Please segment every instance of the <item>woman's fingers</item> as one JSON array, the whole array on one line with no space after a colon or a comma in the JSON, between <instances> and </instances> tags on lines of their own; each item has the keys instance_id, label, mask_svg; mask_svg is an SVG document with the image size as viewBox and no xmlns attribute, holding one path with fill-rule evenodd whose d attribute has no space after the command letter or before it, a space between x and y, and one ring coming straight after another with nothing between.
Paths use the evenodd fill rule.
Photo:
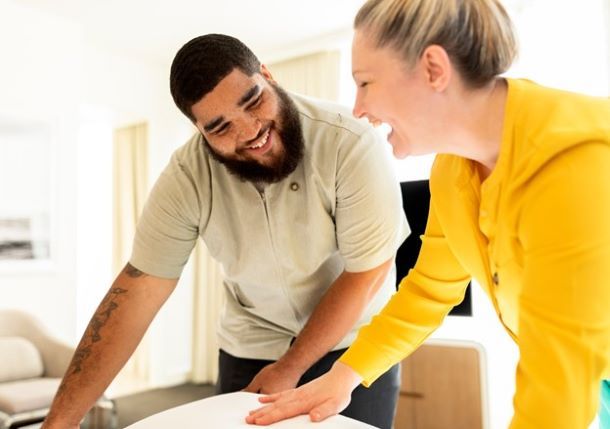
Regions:
<instances>
[{"instance_id":1,"label":"woman's fingers","mask_svg":"<svg viewBox=\"0 0 610 429\"><path fill-rule=\"evenodd\" d=\"M254 410L249 411L249 415L253 415L258 413L260 411L269 406L263 406L261 407L260 407Z\"/></svg>"},{"instance_id":2,"label":"woman's fingers","mask_svg":"<svg viewBox=\"0 0 610 429\"><path fill-rule=\"evenodd\" d=\"M280 398L277 394L274 401L264 406L250 412L245 421L250 424L263 425L267 425L302 414L309 414L311 420L315 422L321 421L341 411L341 407L335 398L330 398L326 395L313 395L309 392L301 390L293 392L287 392Z\"/></svg>"},{"instance_id":3,"label":"woman's fingers","mask_svg":"<svg viewBox=\"0 0 610 429\"><path fill-rule=\"evenodd\" d=\"M349 403L352 391L362 378L350 368L337 362L329 372L318 378L298 388L258 398L260 402L267 405L250 412L246 419L247 424L266 425L302 414L309 414L311 421L320 421L343 410Z\"/></svg>"},{"instance_id":4,"label":"woman's fingers","mask_svg":"<svg viewBox=\"0 0 610 429\"><path fill-rule=\"evenodd\" d=\"M280 402L276 402L253 411L246 417L246 422L250 424L263 425L268 425L278 421L282 420L302 414L304 414L309 410L306 410L301 401L297 401L291 400L292 401Z\"/></svg>"},{"instance_id":5,"label":"woman's fingers","mask_svg":"<svg viewBox=\"0 0 610 429\"><path fill-rule=\"evenodd\" d=\"M311 421L316 422L322 421L331 416L338 414L341 410L334 399L330 399L315 407L311 410L309 414Z\"/></svg>"}]
</instances>

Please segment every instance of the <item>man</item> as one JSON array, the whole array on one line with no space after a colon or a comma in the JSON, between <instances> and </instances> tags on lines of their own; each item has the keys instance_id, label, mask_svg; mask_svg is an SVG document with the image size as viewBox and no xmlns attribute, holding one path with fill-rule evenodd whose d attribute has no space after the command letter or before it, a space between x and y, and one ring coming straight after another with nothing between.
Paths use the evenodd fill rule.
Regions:
<instances>
[{"instance_id":1,"label":"man","mask_svg":"<svg viewBox=\"0 0 610 429\"><path fill-rule=\"evenodd\" d=\"M354 338L356 330L384 305L394 289L393 259L397 248L409 231L402 211L399 187L391 165L373 129L337 108L284 92L250 50L238 40L224 35L207 35L191 40L177 54L171 68L171 93L177 105L200 132L176 152L155 185L138 224L132 256L93 316L61 385L44 428L74 428L130 356L154 316L174 288L198 236L204 240L212 256L223 264L227 299L218 334L220 347L218 391L224 393L244 389L251 392L272 393L300 385L327 371ZM382 428L391 428L398 389L398 368L394 368L368 389L360 388L344 414Z\"/></svg>"}]
</instances>

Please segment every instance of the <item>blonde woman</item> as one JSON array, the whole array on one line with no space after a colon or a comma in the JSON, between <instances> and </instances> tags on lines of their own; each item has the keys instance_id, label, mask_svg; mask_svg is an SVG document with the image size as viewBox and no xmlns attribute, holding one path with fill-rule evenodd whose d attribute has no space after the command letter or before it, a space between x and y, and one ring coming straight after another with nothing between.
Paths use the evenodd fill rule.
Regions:
<instances>
[{"instance_id":1,"label":"blonde woman","mask_svg":"<svg viewBox=\"0 0 610 429\"><path fill-rule=\"evenodd\" d=\"M300 388L260 399L267 405L250 413L246 421L255 424L267 424L293 415L308 413L315 422L337 413L349 403L351 390L361 383L368 386L388 368L414 351L442 322L449 310L462 300L469 278L475 278L492 302L502 323L519 348L513 418L509 428L586 429L599 409L602 426L607 418L603 403L598 409L602 380L609 377L610 357L610 101L546 88L529 81L499 77L511 65L516 49L511 23L503 7L495 0L368 0L356 16L353 46L353 74L358 90L353 114L392 126L389 139L396 157L432 153L438 153L431 175L431 209L417 265L402 282L399 291L370 325L362 328L357 339L329 373Z\"/></svg>"}]
</instances>

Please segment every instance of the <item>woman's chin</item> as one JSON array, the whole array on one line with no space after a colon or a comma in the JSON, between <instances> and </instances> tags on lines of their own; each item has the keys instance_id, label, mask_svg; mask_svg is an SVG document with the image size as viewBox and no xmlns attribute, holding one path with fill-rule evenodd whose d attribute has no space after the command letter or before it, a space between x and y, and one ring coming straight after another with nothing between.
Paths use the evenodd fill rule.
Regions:
<instances>
[{"instance_id":1,"label":"woman's chin","mask_svg":"<svg viewBox=\"0 0 610 429\"><path fill-rule=\"evenodd\" d=\"M388 134L387 140L390 145L392 149L393 156L398 159L403 159L410 155L409 151L405 144L401 142L395 132L392 129L392 132Z\"/></svg>"},{"instance_id":2,"label":"woman's chin","mask_svg":"<svg viewBox=\"0 0 610 429\"><path fill-rule=\"evenodd\" d=\"M411 155L409 151L404 149L406 148L397 145L392 145L392 150L393 156L397 159L404 159L410 155Z\"/></svg>"},{"instance_id":3,"label":"woman's chin","mask_svg":"<svg viewBox=\"0 0 610 429\"><path fill-rule=\"evenodd\" d=\"M400 152L393 152L394 158L401 160L406 158L410 155L408 153Z\"/></svg>"}]
</instances>

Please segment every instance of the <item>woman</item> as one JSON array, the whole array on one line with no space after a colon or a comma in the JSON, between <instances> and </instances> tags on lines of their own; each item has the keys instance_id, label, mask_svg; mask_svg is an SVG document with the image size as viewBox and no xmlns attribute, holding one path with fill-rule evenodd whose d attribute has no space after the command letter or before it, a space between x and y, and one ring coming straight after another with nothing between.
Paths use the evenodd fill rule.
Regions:
<instances>
[{"instance_id":1,"label":"woman","mask_svg":"<svg viewBox=\"0 0 610 429\"><path fill-rule=\"evenodd\" d=\"M516 51L511 22L501 5L494 0L368 0L356 16L353 49L353 75L358 87L354 115L391 124L390 142L397 157L433 152L438 153L431 175L431 209L417 265L402 282L399 291L370 325L361 330L358 338L329 373L300 388L260 399L267 405L247 416L248 423L267 424L293 415L308 413L315 422L340 411L348 404L351 390L361 382L368 386L390 366L406 357L430 335L452 307L461 301L468 280L473 276L490 298L503 324L520 349L511 428L586 428L598 410L601 380L609 377L610 359L610 101L546 88L528 81L499 78L509 67Z\"/></svg>"}]
</instances>

